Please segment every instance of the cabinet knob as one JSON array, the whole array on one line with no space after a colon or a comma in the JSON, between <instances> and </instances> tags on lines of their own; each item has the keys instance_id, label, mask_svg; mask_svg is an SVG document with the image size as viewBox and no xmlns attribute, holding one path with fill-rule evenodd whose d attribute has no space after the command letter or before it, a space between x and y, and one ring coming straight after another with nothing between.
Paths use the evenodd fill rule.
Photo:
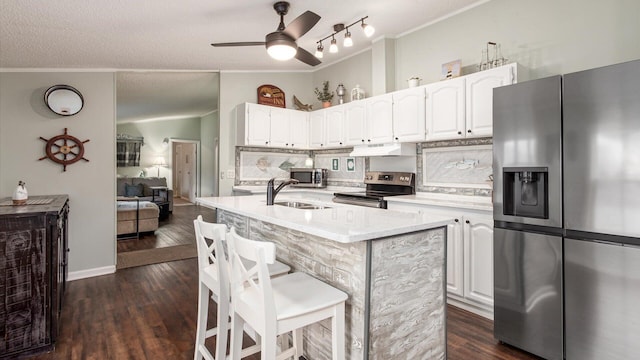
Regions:
<instances>
[{"instance_id":1,"label":"cabinet knob","mask_svg":"<svg viewBox=\"0 0 640 360\"><path fill-rule=\"evenodd\" d=\"M460 135L463 133L460 131L457 132L459 136Z\"/></svg>"},{"instance_id":2,"label":"cabinet knob","mask_svg":"<svg viewBox=\"0 0 640 360\"><path fill-rule=\"evenodd\" d=\"M467 131L467 133L471 133L472 132L469 128Z\"/></svg>"},{"instance_id":3,"label":"cabinet knob","mask_svg":"<svg viewBox=\"0 0 640 360\"><path fill-rule=\"evenodd\" d=\"M295 144L292 143L291 146L293 147Z\"/></svg>"},{"instance_id":4,"label":"cabinet knob","mask_svg":"<svg viewBox=\"0 0 640 360\"><path fill-rule=\"evenodd\" d=\"M363 139L360 140L363 142L365 142L365 140Z\"/></svg>"},{"instance_id":5,"label":"cabinet knob","mask_svg":"<svg viewBox=\"0 0 640 360\"><path fill-rule=\"evenodd\" d=\"M344 143L340 142L339 141L339 145L342 145Z\"/></svg>"},{"instance_id":6,"label":"cabinet knob","mask_svg":"<svg viewBox=\"0 0 640 360\"><path fill-rule=\"evenodd\" d=\"M287 143L284 145L289 146L289 144Z\"/></svg>"},{"instance_id":7,"label":"cabinet knob","mask_svg":"<svg viewBox=\"0 0 640 360\"><path fill-rule=\"evenodd\" d=\"M468 220L465 221L466 224L470 224L470 221Z\"/></svg>"},{"instance_id":8,"label":"cabinet knob","mask_svg":"<svg viewBox=\"0 0 640 360\"><path fill-rule=\"evenodd\" d=\"M267 141L265 141L266 146L269 142Z\"/></svg>"},{"instance_id":9,"label":"cabinet knob","mask_svg":"<svg viewBox=\"0 0 640 360\"><path fill-rule=\"evenodd\" d=\"M395 140L399 140L399 138L397 137L395 137Z\"/></svg>"},{"instance_id":10,"label":"cabinet knob","mask_svg":"<svg viewBox=\"0 0 640 360\"><path fill-rule=\"evenodd\" d=\"M366 141L371 142L371 140L369 139Z\"/></svg>"},{"instance_id":11,"label":"cabinet knob","mask_svg":"<svg viewBox=\"0 0 640 360\"><path fill-rule=\"evenodd\" d=\"M455 222L459 222L459 219L455 218L457 219L454 219Z\"/></svg>"}]
</instances>

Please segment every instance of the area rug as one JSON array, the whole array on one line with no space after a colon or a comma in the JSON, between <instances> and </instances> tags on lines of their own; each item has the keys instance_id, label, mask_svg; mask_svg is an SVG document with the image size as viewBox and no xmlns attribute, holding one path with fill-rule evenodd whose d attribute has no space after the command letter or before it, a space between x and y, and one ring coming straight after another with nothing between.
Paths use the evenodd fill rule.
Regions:
<instances>
[{"instance_id":1,"label":"area rug","mask_svg":"<svg viewBox=\"0 0 640 360\"><path fill-rule=\"evenodd\" d=\"M131 251L117 254L117 270L128 268L153 264L166 262L193 258L197 257L197 250L195 244L189 244L185 245L179 245L167 247Z\"/></svg>"}]
</instances>

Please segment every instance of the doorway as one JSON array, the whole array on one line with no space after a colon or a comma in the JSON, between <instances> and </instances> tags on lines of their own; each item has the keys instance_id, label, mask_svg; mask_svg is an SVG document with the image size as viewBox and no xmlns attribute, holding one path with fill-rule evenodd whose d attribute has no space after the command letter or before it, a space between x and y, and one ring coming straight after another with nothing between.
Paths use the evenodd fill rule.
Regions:
<instances>
[{"instance_id":1,"label":"doorway","mask_svg":"<svg viewBox=\"0 0 640 360\"><path fill-rule=\"evenodd\" d=\"M193 140L187 140L171 139L172 165L174 171L172 171L172 185L174 197L188 201L190 203L195 203L195 198L199 196L199 172L200 163L199 150L200 142Z\"/></svg>"}]
</instances>

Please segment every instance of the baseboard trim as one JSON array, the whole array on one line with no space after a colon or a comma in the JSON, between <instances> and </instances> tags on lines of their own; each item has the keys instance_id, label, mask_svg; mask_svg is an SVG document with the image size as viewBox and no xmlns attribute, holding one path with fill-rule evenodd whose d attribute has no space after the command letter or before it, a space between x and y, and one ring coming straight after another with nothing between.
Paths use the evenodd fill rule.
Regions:
<instances>
[{"instance_id":1,"label":"baseboard trim","mask_svg":"<svg viewBox=\"0 0 640 360\"><path fill-rule=\"evenodd\" d=\"M116 273L116 265L111 265L109 266L95 268L84 270L69 272L66 280L71 281L82 279Z\"/></svg>"},{"instance_id":2,"label":"baseboard trim","mask_svg":"<svg viewBox=\"0 0 640 360\"><path fill-rule=\"evenodd\" d=\"M453 296L447 296L447 304L452 305L465 310L476 314L486 318L490 320L494 320L493 312L486 307L468 303L451 297Z\"/></svg>"}]
</instances>

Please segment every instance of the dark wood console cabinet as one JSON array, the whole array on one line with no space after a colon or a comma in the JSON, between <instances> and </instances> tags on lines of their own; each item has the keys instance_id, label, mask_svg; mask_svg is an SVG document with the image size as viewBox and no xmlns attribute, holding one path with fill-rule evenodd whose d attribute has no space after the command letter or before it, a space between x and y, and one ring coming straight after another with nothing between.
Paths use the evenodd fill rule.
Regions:
<instances>
[{"instance_id":1,"label":"dark wood console cabinet","mask_svg":"<svg viewBox=\"0 0 640 360\"><path fill-rule=\"evenodd\" d=\"M52 349L57 336L67 275L68 225L69 200L67 195L30 196L30 200L52 199L51 203L40 205L0 206L0 359L13 358ZM5 197L1 202L11 199Z\"/></svg>"}]
</instances>

